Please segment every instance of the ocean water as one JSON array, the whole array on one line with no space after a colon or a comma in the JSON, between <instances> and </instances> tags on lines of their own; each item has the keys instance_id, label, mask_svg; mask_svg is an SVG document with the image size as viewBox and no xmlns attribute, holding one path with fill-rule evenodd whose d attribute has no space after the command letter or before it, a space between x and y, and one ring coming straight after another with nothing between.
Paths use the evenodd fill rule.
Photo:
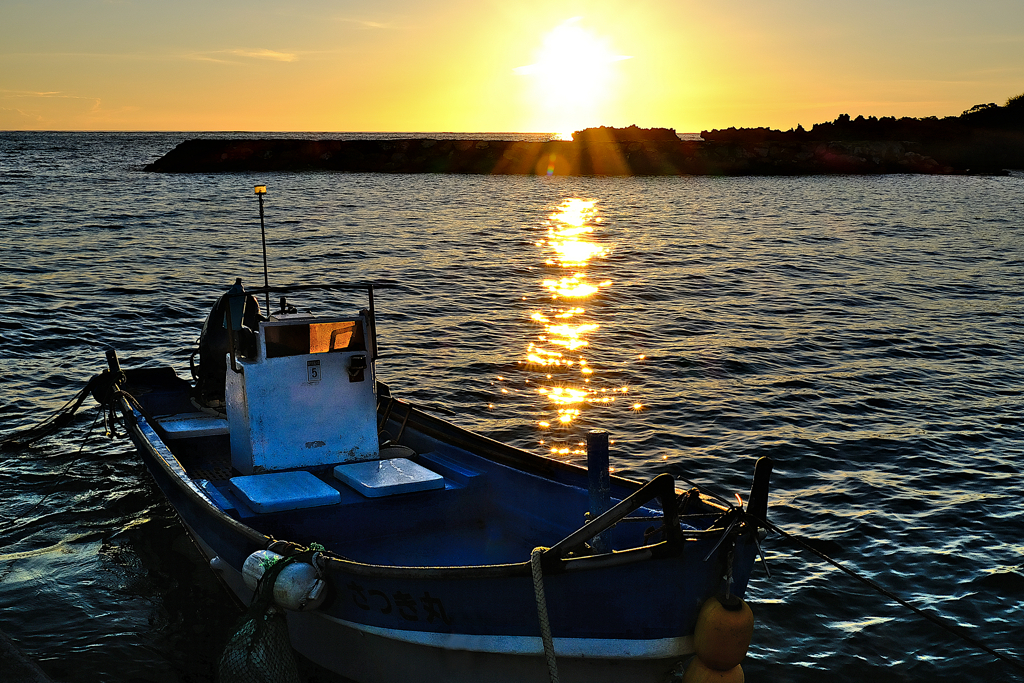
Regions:
<instances>
[{"instance_id":1,"label":"ocean water","mask_svg":"<svg viewBox=\"0 0 1024 683\"><path fill-rule=\"evenodd\" d=\"M463 426L551 457L577 460L587 430L609 430L615 472L643 479L665 471L744 498L757 457L776 459L768 517L843 563L1018 660L1024 659L1024 522L1021 475L1024 447L1024 174L1001 177L583 178L305 173L156 176L141 169L191 134L0 133L0 434L52 414L104 366L104 349L115 347L125 367L172 365L187 378L190 351L211 303L238 277L255 288L263 279L258 210L252 185L265 182L269 280L278 284L372 280L395 284L376 296L382 358L377 372L396 392ZM212 681L216 657L241 611L212 578L124 438L109 440L91 399L69 429L24 452L0 451L0 628L60 681ZM764 543L772 578L757 568L748 593L758 623L745 667L747 681L1019 681L1021 673L903 609L779 536ZM293 302L320 312L350 312L365 302L334 295Z\"/></svg>"}]
</instances>

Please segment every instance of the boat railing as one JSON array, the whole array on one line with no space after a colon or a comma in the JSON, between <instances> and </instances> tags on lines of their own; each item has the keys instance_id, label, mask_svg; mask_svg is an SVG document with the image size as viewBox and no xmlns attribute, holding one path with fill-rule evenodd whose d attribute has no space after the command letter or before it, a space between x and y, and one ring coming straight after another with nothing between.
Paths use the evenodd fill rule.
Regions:
<instances>
[{"instance_id":1,"label":"boat railing","mask_svg":"<svg viewBox=\"0 0 1024 683\"><path fill-rule=\"evenodd\" d=\"M607 530L653 499L658 498L663 510L664 518L665 540L671 544L682 541L674 479L670 474L664 473L655 477L633 493L544 552L543 562L547 565L559 564L566 556L581 551L589 540Z\"/></svg>"}]
</instances>

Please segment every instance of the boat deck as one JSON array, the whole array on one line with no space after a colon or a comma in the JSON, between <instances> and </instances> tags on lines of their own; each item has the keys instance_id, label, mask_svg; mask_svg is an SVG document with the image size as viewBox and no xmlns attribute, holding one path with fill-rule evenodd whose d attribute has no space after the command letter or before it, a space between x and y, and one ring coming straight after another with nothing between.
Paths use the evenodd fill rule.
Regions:
<instances>
[{"instance_id":1,"label":"boat deck","mask_svg":"<svg viewBox=\"0 0 1024 683\"><path fill-rule=\"evenodd\" d=\"M259 513L238 494L229 479L238 475L219 454L227 451L227 437L217 435L172 448L185 470L216 504L228 514L267 535L306 544L316 542L345 557L370 564L440 566L513 563L527 560L533 547L553 545L583 524L589 503L587 491L519 472L478 470L448 454L433 452L418 454L412 460L444 477L444 488L375 498L366 497L333 477L330 469L311 470L318 480L340 494L340 500L335 504L276 512ZM524 505L521 485L511 481L530 476L533 491ZM632 525L630 542L622 539L629 547L641 544L643 528ZM489 469L509 470L490 463Z\"/></svg>"},{"instance_id":2,"label":"boat deck","mask_svg":"<svg viewBox=\"0 0 1024 683\"><path fill-rule=\"evenodd\" d=\"M585 477L570 481L501 464L423 435L412 441L418 451L408 459L443 478L444 488L395 494L382 497L368 497L333 476L333 466L297 469L312 474L311 484L335 499L331 504L263 512L244 498L231 480L244 475L231 467L229 435L215 425L213 429L176 435L165 442L179 465L211 502L228 515L267 536L303 544L318 543L337 555L368 564L410 566L490 565L524 562L536 546L552 546L585 524L590 502ZM167 416L178 416L195 411L188 398L189 384L166 368L134 373L133 380L147 379L145 385L132 387L144 408L160 422ZM605 533L614 549L636 548L649 542L645 532L659 525L660 508L642 507L631 516L652 521L623 521ZM707 528L722 511L708 509L706 515L686 520L691 528ZM632 492L612 486L613 503Z\"/></svg>"}]
</instances>

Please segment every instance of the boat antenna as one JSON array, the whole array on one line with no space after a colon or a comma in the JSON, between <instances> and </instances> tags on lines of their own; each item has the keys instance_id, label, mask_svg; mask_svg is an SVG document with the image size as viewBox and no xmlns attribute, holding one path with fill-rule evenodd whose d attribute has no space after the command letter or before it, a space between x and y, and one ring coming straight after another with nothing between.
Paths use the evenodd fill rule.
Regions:
<instances>
[{"instance_id":1,"label":"boat antenna","mask_svg":"<svg viewBox=\"0 0 1024 683\"><path fill-rule=\"evenodd\" d=\"M265 287L266 307L267 315L270 315L269 289L266 242L265 235L263 198L266 193L266 185L256 185L254 190L259 202L259 207L261 227L261 232L263 256L263 264Z\"/></svg>"}]
</instances>

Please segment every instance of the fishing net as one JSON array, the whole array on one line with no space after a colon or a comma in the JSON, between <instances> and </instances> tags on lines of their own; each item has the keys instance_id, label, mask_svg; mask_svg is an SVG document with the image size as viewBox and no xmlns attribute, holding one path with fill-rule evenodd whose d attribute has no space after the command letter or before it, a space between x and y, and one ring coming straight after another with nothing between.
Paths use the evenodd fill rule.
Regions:
<instances>
[{"instance_id":1,"label":"fishing net","mask_svg":"<svg viewBox=\"0 0 1024 683\"><path fill-rule=\"evenodd\" d=\"M301 683L291 646L284 612L273 605L273 587L279 573L294 559L286 558L276 562L266 570L257 587L256 594L249 608L240 620L234 634L227 644L218 663L218 683Z\"/></svg>"}]
</instances>

